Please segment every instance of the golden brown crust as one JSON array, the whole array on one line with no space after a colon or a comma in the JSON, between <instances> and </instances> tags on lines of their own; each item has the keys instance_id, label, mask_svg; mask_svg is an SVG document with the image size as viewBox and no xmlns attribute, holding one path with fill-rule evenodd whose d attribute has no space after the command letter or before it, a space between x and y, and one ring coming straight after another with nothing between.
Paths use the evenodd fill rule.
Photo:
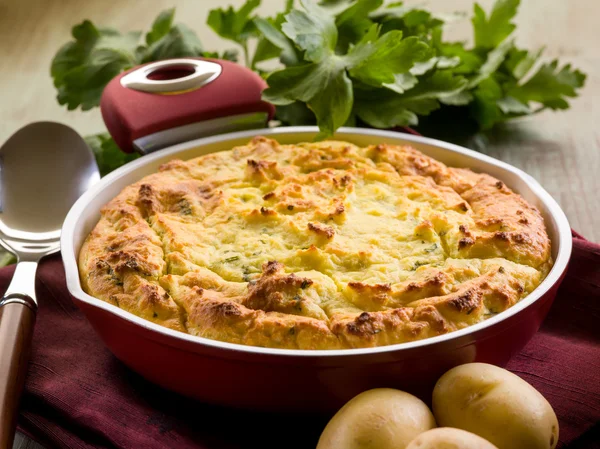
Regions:
<instances>
[{"instance_id":1,"label":"golden brown crust","mask_svg":"<svg viewBox=\"0 0 600 449\"><path fill-rule=\"evenodd\" d=\"M101 219L81 248L79 266L84 291L146 319L194 335L240 344L293 349L332 349L379 346L431 337L469 326L511 307L538 286L551 266L550 244L540 212L501 182L488 175L446 166L410 147L381 144L360 148L345 142L325 142L285 146L259 136L245 146L183 162L175 160L161 166L160 171L127 188L103 209Z\"/></svg>"}]
</instances>

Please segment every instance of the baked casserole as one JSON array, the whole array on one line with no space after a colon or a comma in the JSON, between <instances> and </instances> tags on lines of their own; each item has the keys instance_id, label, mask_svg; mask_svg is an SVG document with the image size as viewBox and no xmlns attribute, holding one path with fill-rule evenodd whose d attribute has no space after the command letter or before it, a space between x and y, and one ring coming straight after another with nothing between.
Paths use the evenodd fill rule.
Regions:
<instances>
[{"instance_id":1,"label":"baked casserole","mask_svg":"<svg viewBox=\"0 0 600 449\"><path fill-rule=\"evenodd\" d=\"M162 166L159 171L130 186L103 208L101 218L79 252L79 270L84 291L145 319L185 333L232 343L285 349L337 349L382 346L436 336L478 323L511 307L534 290L551 268L550 243L540 212L496 178L461 168L450 168L408 146L374 145L362 148L346 142L333 141L284 145L259 136L244 146L186 161L174 160Z\"/></svg>"}]
</instances>

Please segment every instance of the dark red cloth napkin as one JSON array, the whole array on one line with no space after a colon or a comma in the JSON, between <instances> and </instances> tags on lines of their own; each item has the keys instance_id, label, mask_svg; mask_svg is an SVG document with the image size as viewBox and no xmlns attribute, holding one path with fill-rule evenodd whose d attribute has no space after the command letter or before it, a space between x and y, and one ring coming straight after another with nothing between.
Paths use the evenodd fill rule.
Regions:
<instances>
[{"instance_id":1,"label":"dark red cloth napkin","mask_svg":"<svg viewBox=\"0 0 600 449\"><path fill-rule=\"evenodd\" d=\"M231 410L202 404L168 392L149 383L120 363L104 346L71 300L66 288L62 264L59 257L55 256L43 262L39 269L36 286L40 305L27 381L22 401L19 428L48 447L73 448L274 448L314 448L326 421L321 417L282 414L276 415ZM510 362L508 368L536 387L554 407L560 422L560 448L585 449L600 447L600 247L574 235L574 250L569 270L549 315L542 328L524 350ZM4 291L15 268L0 269L0 290Z\"/></svg>"}]
</instances>

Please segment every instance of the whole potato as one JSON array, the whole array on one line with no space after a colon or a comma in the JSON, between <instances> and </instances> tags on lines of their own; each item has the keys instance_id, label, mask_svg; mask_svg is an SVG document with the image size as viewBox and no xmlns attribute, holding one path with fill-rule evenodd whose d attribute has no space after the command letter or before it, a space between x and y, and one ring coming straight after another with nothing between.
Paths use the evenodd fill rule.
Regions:
<instances>
[{"instance_id":1,"label":"whole potato","mask_svg":"<svg viewBox=\"0 0 600 449\"><path fill-rule=\"evenodd\" d=\"M470 432L454 428L444 427L429 430L419 435L409 443L406 449L499 449L486 440Z\"/></svg>"},{"instance_id":2,"label":"whole potato","mask_svg":"<svg viewBox=\"0 0 600 449\"><path fill-rule=\"evenodd\" d=\"M393 389L382 388L370 390L362 393L352 399L341 408L326 426L318 442L317 449L404 449L409 442L420 433L435 427L435 419L426 404L416 397L405 392Z\"/></svg>"},{"instance_id":3,"label":"whole potato","mask_svg":"<svg viewBox=\"0 0 600 449\"><path fill-rule=\"evenodd\" d=\"M439 425L458 428L472 432L486 439L501 449L554 449L558 440L558 423L556 415L548 402L541 394L525 381L506 370L492 365L480 363L472 363L459 366L450 370L439 379L433 391L433 411Z\"/></svg>"}]
</instances>

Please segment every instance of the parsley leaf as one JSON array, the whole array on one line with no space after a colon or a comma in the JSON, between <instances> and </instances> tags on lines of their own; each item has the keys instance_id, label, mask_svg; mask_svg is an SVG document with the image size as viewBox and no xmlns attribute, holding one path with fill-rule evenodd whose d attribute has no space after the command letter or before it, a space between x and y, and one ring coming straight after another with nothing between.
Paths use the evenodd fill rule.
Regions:
<instances>
[{"instance_id":1,"label":"parsley leaf","mask_svg":"<svg viewBox=\"0 0 600 449\"><path fill-rule=\"evenodd\" d=\"M505 116L515 116L527 114L531 114L531 108L527 105L510 96L506 96L506 97L496 100L496 104L500 109Z\"/></svg>"},{"instance_id":2,"label":"parsley leaf","mask_svg":"<svg viewBox=\"0 0 600 449\"><path fill-rule=\"evenodd\" d=\"M509 50L507 57L504 63L505 67L516 80L522 79L531 69L539 59L543 52L543 48L532 54L525 50L520 50L514 47Z\"/></svg>"},{"instance_id":3,"label":"parsley leaf","mask_svg":"<svg viewBox=\"0 0 600 449\"><path fill-rule=\"evenodd\" d=\"M479 83L474 92L474 100L470 107L472 115L482 129L489 129L497 122L501 121L503 117L502 112L497 103L503 96L502 89L499 83L492 77L488 77Z\"/></svg>"},{"instance_id":4,"label":"parsley leaf","mask_svg":"<svg viewBox=\"0 0 600 449\"><path fill-rule=\"evenodd\" d=\"M243 47L246 65L249 65L251 60L248 48L248 39L257 35L257 31L252 18L250 15L260 4L260 0L247 0L237 11L231 6L227 9L218 8L210 11L206 22L219 36L237 43Z\"/></svg>"},{"instance_id":5,"label":"parsley leaf","mask_svg":"<svg viewBox=\"0 0 600 449\"><path fill-rule=\"evenodd\" d=\"M224 38L241 44L245 42L250 36L254 35L254 27L250 13L260 5L260 0L248 0L237 11L231 6L226 10L221 8L211 10L207 19L207 24L220 36Z\"/></svg>"},{"instance_id":6,"label":"parsley leaf","mask_svg":"<svg viewBox=\"0 0 600 449\"><path fill-rule=\"evenodd\" d=\"M278 105L287 105L297 101L305 102L315 115L321 131L318 138L324 138L332 135L335 130L350 120L354 101L354 80L360 83L378 87L386 83L400 83L396 75L408 72L416 62L422 62L432 57L432 52L428 46L415 37L402 39L402 31L392 31L379 37L379 26L373 25L355 46L350 47L347 54L337 54L335 50L337 45L338 33L334 17L312 2L303 2L303 10L294 10L287 15L281 30L304 52L303 57L307 64L294 66L273 73L266 79L270 87L262 93L264 99ZM411 81L407 80L404 84L405 89Z\"/></svg>"},{"instance_id":7,"label":"parsley leaf","mask_svg":"<svg viewBox=\"0 0 600 449\"><path fill-rule=\"evenodd\" d=\"M565 109L584 84L585 74L557 61L539 63L542 50L526 50L516 47L514 19L520 0L495 0L489 13L476 3L472 18L474 46L443 40L443 26L448 17L398 2L384 5L382 0L300 0L298 6L287 0L285 10L272 17L260 17L254 13L261 0L247 0L240 8L222 7L211 10L206 23L219 35L241 46L248 66L266 79L269 86L262 97L276 105L276 119L285 124L320 126L319 138L329 137L342 125L391 128L402 125L419 125L419 129L433 135L442 128L447 129L446 139L460 138L461 129L473 133L506 120L548 109ZM97 106L103 89L112 77L137 64L173 57L200 56L237 60L237 52L229 50L221 54L204 50L194 31L182 24L174 23L174 8L159 14L148 32L123 32L97 27L87 20L73 28L73 38L56 53L51 69L59 102L71 109L80 107L84 110ZM104 174L125 162L130 157L121 154L107 135L89 138ZM279 58L281 66L269 71L260 62Z\"/></svg>"},{"instance_id":8,"label":"parsley leaf","mask_svg":"<svg viewBox=\"0 0 600 449\"><path fill-rule=\"evenodd\" d=\"M257 63L279 57L282 52L282 47L276 45L269 39L265 37L261 37L258 41L256 47L251 63L251 67L255 68ZM271 23L267 19L255 18L254 20L254 24L264 36L265 33L272 33L275 35L274 39L277 40L280 36L280 31ZM283 45L280 41L279 44L285 46L289 45L284 35Z\"/></svg>"},{"instance_id":9,"label":"parsley leaf","mask_svg":"<svg viewBox=\"0 0 600 449\"><path fill-rule=\"evenodd\" d=\"M440 70L422 78L417 86L406 93L403 98L422 99L443 99L455 95L460 92L466 87L468 83L466 79L459 75L455 75L451 70Z\"/></svg>"},{"instance_id":10,"label":"parsley leaf","mask_svg":"<svg viewBox=\"0 0 600 449\"><path fill-rule=\"evenodd\" d=\"M276 113L277 119L281 121L284 124L295 126L310 125L316 125L316 118L313 112L307 107L305 103L298 101L293 102L293 103L285 105L280 105L276 107Z\"/></svg>"},{"instance_id":11,"label":"parsley leaf","mask_svg":"<svg viewBox=\"0 0 600 449\"><path fill-rule=\"evenodd\" d=\"M107 132L99 134L93 135L85 137L86 143L90 146L95 156L100 172L101 176L104 176L112 171L128 162L137 159L140 155L133 153L129 154L122 152Z\"/></svg>"},{"instance_id":12,"label":"parsley leaf","mask_svg":"<svg viewBox=\"0 0 600 449\"><path fill-rule=\"evenodd\" d=\"M266 60L279 57L281 62L286 65L294 65L298 64L299 58L292 41L283 34L281 27L285 19L285 14L289 13L293 6L293 0L288 0L286 6L284 13L280 13L274 18L265 18L255 17L253 21L256 28L262 34L258 40L255 52L252 60L251 67L255 68L257 63Z\"/></svg>"},{"instance_id":13,"label":"parsley leaf","mask_svg":"<svg viewBox=\"0 0 600 449\"><path fill-rule=\"evenodd\" d=\"M166 33L156 40L145 50L142 62L148 62L174 58L203 56L204 52L201 44L198 38L194 32L184 24L177 24L169 28ZM157 36L156 33L153 38ZM148 34L146 38L148 41Z\"/></svg>"},{"instance_id":14,"label":"parsley leaf","mask_svg":"<svg viewBox=\"0 0 600 449\"><path fill-rule=\"evenodd\" d=\"M475 41L475 46L479 48L489 49L494 48L507 38L512 33L516 27L511 21L516 15L520 0L496 0L488 18L480 5L476 3L474 6L474 15L472 19Z\"/></svg>"},{"instance_id":15,"label":"parsley leaf","mask_svg":"<svg viewBox=\"0 0 600 449\"><path fill-rule=\"evenodd\" d=\"M136 51L141 32L131 32L124 34L112 29L98 29L88 20L72 28L72 34L74 41L69 42L60 49L53 59L51 66L51 74L58 92L57 99L60 105L66 105L70 111L79 107L83 110L87 110L99 105L100 98L104 88L113 77L139 63Z\"/></svg>"},{"instance_id":16,"label":"parsley leaf","mask_svg":"<svg viewBox=\"0 0 600 449\"><path fill-rule=\"evenodd\" d=\"M155 20L150 31L146 34L145 39L147 45L151 45L165 36L169 31L172 25L174 17L175 12L175 8L171 8L160 13Z\"/></svg>"},{"instance_id":17,"label":"parsley leaf","mask_svg":"<svg viewBox=\"0 0 600 449\"><path fill-rule=\"evenodd\" d=\"M391 4L370 14L371 18L382 24L382 32L385 33L392 30L402 30L405 36L416 36L424 40L425 42L430 43L434 32L444 23L441 19L435 16L430 12L422 9L414 8L399 3L397 4Z\"/></svg>"},{"instance_id":18,"label":"parsley leaf","mask_svg":"<svg viewBox=\"0 0 600 449\"><path fill-rule=\"evenodd\" d=\"M16 257L11 253L1 249L0 252L0 267L2 267L16 263L17 261Z\"/></svg>"},{"instance_id":19,"label":"parsley leaf","mask_svg":"<svg viewBox=\"0 0 600 449\"><path fill-rule=\"evenodd\" d=\"M306 103L316 116L321 132L318 138L323 138L332 134L334 130L343 125L350 116L353 100L352 84L346 72L344 59L334 53L337 40L337 30L333 18L312 2L304 2L304 10L292 10L286 17L286 21L282 27L283 32L304 52L304 59L309 63L290 67L273 73L266 79L270 87L263 92L263 98L277 105L286 105L298 100Z\"/></svg>"},{"instance_id":20,"label":"parsley leaf","mask_svg":"<svg viewBox=\"0 0 600 449\"><path fill-rule=\"evenodd\" d=\"M469 87L473 88L478 85L481 81L486 79L495 72L496 72L504 60L507 54L513 47L514 43L512 39L508 38L503 41L500 45L488 53L486 61L482 64L477 73L477 75L472 78L469 83Z\"/></svg>"},{"instance_id":21,"label":"parsley leaf","mask_svg":"<svg viewBox=\"0 0 600 449\"><path fill-rule=\"evenodd\" d=\"M238 62L238 49L227 49L221 53L215 52L205 52L201 55L204 57L209 58L221 59L230 61L234 62Z\"/></svg>"},{"instance_id":22,"label":"parsley leaf","mask_svg":"<svg viewBox=\"0 0 600 449\"><path fill-rule=\"evenodd\" d=\"M193 31L184 24L173 24L175 8L171 8L160 13L154 22L150 31L146 34L145 39L148 47L141 50L142 56L142 62L149 62L172 58L205 56L201 42Z\"/></svg>"},{"instance_id":23,"label":"parsley leaf","mask_svg":"<svg viewBox=\"0 0 600 449\"><path fill-rule=\"evenodd\" d=\"M282 27L283 32L301 49L304 50L304 59L308 61L317 62L322 60L327 56L333 55L337 40L338 35L336 26L333 18L311 1L300 2L304 8L304 10L293 9L286 17L286 21Z\"/></svg>"},{"instance_id":24,"label":"parsley leaf","mask_svg":"<svg viewBox=\"0 0 600 449\"><path fill-rule=\"evenodd\" d=\"M450 58L458 58L459 62L454 71L455 73L466 74L471 74L477 71L483 63L483 59L473 50L469 50L465 48L463 43L457 42L451 43L442 41L442 28L436 28L432 34L432 45L437 51L438 55Z\"/></svg>"},{"instance_id":25,"label":"parsley leaf","mask_svg":"<svg viewBox=\"0 0 600 449\"><path fill-rule=\"evenodd\" d=\"M290 67L284 70L275 72L268 77L269 88L263 92L263 98L277 105L288 105L297 100L304 102L313 111L316 116L321 132L318 138L324 138L332 134L334 130L343 125L349 117L352 108L353 98L352 85L339 58L328 58L317 64L308 64Z\"/></svg>"},{"instance_id":26,"label":"parsley leaf","mask_svg":"<svg viewBox=\"0 0 600 449\"><path fill-rule=\"evenodd\" d=\"M439 71L426 76L413 88L400 95L395 95L382 89L375 91L370 91L358 97L355 107L355 111L359 118L371 126L382 128L390 128L401 126L418 125L418 115L424 116L441 107L440 102L444 99L455 95L467 86L467 80L463 77L454 75L449 71Z\"/></svg>"},{"instance_id":27,"label":"parsley leaf","mask_svg":"<svg viewBox=\"0 0 600 449\"><path fill-rule=\"evenodd\" d=\"M346 53L351 44L360 41L363 36L370 30L374 23L369 17L370 12L377 9L383 4L383 0L358 0L340 12L335 19L336 25L338 29L338 41L336 51L340 53Z\"/></svg>"},{"instance_id":28,"label":"parsley leaf","mask_svg":"<svg viewBox=\"0 0 600 449\"><path fill-rule=\"evenodd\" d=\"M557 59L550 63L543 64L531 78L520 86L516 86L508 91L508 94L523 103L533 102L541 104L544 108L557 109L565 109L569 106L565 97L577 97L577 89L583 87L586 77L586 75L577 70L572 70L570 65L566 65L559 69Z\"/></svg>"},{"instance_id":29,"label":"parsley leaf","mask_svg":"<svg viewBox=\"0 0 600 449\"><path fill-rule=\"evenodd\" d=\"M98 106L104 88L113 77L126 70L141 63L188 56L204 56L201 43L194 32L184 24L173 24L174 8L161 12L145 37L146 46L140 44L141 32L134 31L123 34L109 28L98 28L91 22L87 20L76 26L72 30L73 41L67 43L56 53L51 65L51 75L58 93L57 98L59 103L65 105L71 110L80 107L83 111Z\"/></svg>"},{"instance_id":30,"label":"parsley leaf","mask_svg":"<svg viewBox=\"0 0 600 449\"><path fill-rule=\"evenodd\" d=\"M402 38L402 31L395 30L385 34L378 39L370 42L359 44L348 53L348 59L354 63L350 71L351 76L365 83L377 86L387 83L395 83L395 74L403 74L408 72L416 62L422 62L430 59L433 55L430 48L416 37Z\"/></svg>"}]
</instances>

